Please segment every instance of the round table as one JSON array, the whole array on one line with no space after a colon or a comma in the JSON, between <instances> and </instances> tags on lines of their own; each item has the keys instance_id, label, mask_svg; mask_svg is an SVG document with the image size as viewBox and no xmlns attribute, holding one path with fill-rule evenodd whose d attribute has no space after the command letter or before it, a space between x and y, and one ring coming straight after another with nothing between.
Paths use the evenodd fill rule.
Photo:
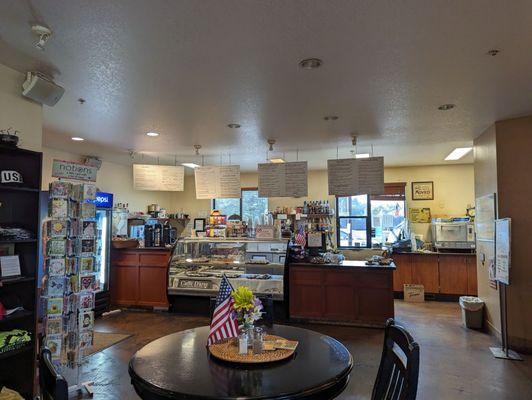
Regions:
<instances>
[{"instance_id":1,"label":"round table","mask_svg":"<svg viewBox=\"0 0 532 400\"><path fill-rule=\"evenodd\" d=\"M179 399L332 399L339 395L346 387L353 364L352 356L343 344L328 336L302 328L280 325L265 329L269 333L300 342L295 353L290 359L273 363L257 364L236 364L223 362L212 357L206 347L209 330L208 326L187 330L162 337L146 345L133 356L129 364L129 372L132 384L140 397L145 400Z\"/></svg>"}]
</instances>

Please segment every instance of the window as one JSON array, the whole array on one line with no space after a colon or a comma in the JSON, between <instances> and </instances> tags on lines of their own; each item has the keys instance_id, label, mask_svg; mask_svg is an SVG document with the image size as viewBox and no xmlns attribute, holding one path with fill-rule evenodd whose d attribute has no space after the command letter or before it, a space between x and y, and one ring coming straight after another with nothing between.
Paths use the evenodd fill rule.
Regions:
<instances>
[{"instance_id":1,"label":"window","mask_svg":"<svg viewBox=\"0 0 532 400\"><path fill-rule=\"evenodd\" d=\"M254 222L268 212L268 198L259 198L257 189L247 189L242 189L240 200L239 198L224 199L214 199L212 205L213 209L219 210L224 215L230 216L234 214L240 215L243 221L249 221L250 219Z\"/></svg>"},{"instance_id":2,"label":"window","mask_svg":"<svg viewBox=\"0 0 532 400\"><path fill-rule=\"evenodd\" d=\"M385 184L385 193L381 195L365 195L337 197L337 242L339 248L358 248L369 247L380 248L384 245L397 241L399 235L405 224L405 183L396 183L392 184Z\"/></svg>"}]
</instances>

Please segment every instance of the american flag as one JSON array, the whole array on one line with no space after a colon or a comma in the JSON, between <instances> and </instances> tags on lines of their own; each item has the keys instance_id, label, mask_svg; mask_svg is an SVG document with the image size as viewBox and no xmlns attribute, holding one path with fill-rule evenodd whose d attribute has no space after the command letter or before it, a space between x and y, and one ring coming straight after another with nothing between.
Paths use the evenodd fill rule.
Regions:
<instances>
[{"instance_id":1,"label":"american flag","mask_svg":"<svg viewBox=\"0 0 532 400\"><path fill-rule=\"evenodd\" d=\"M223 275L220 286L219 292L217 296L208 339L208 345L210 345L227 338L238 336L238 323L235 316L234 309L234 301L231 295L233 288L225 275Z\"/></svg>"},{"instance_id":2,"label":"american flag","mask_svg":"<svg viewBox=\"0 0 532 400\"><path fill-rule=\"evenodd\" d=\"M299 228L298 232L296 235L295 239L295 243L302 246L303 248L306 244L306 239L304 229L305 228L301 225Z\"/></svg>"}]
</instances>

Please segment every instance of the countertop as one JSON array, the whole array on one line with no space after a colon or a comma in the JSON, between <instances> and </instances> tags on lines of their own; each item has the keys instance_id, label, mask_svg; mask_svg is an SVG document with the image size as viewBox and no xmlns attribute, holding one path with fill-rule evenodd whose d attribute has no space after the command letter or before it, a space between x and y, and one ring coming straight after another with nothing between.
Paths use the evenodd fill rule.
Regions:
<instances>
[{"instance_id":1,"label":"countertop","mask_svg":"<svg viewBox=\"0 0 532 400\"><path fill-rule=\"evenodd\" d=\"M397 268L393 262L389 265L367 265L365 261L357 260L346 260L339 263L317 264L306 262L301 263L299 262L296 263L292 262L289 263L289 267L297 266L304 267L320 267L324 268L345 269L350 269L355 268L359 269L376 270L394 270Z\"/></svg>"},{"instance_id":2,"label":"countertop","mask_svg":"<svg viewBox=\"0 0 532 400\"><path fill-rule=\"evenodd\" d=\"M173 248L171 246L170 248L164 247L143 247L123 248L114 248L113 246L112 250L115 251L166 251L171 252Z\"/></svg>"}]
</instances>

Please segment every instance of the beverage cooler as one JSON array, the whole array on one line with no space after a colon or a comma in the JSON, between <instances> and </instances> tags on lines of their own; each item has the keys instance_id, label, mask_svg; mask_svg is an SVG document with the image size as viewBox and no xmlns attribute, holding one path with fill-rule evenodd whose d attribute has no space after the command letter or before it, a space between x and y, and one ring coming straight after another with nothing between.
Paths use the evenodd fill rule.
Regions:
<instances>
[{"instance_id":1,"label":"beverage cooler","mask_svg":"<svg viewBox=\"0 0 532 400\"><path fill-rule=\"evenodd\" d=\"M109 285L110 267L110 256L112 232L112 219L113 193L97 192L95 204L96 206L96 225L97 229L96 240L95 265L96 273L100 283L100 287L96 294L95 312L97 316L109 309L110 301Z\"/></svg>"}]
</instances>

